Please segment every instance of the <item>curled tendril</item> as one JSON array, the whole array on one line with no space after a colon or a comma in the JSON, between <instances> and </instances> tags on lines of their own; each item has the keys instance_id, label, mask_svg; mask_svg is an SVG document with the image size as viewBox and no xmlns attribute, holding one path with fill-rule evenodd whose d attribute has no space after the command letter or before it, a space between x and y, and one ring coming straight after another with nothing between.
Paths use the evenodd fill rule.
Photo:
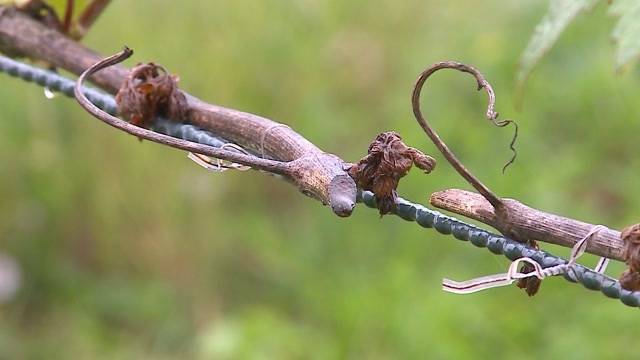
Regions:
<instances>
[{"instance_id":1,"label":"curled tendril","mask_svg":"<svg viewBox=\"0 0 640 360\"><path fill-rule=\"evenodd\" d=\"M163 144L172 147L188 151L199 154L211 156L216 158L244 165L249 166L255 169L283 175L288 175L290 168L287 163L264 159L230 150L220 149L206 145L187 141L145 129L129 123L105 112L96 106L84 95L83 86L85 79L100 70L119 63L130 57L134 52L126 46L123 51L102 60L93 65L83 72L78 79L75 86L74 91L75 98L84 109L92 115L102 121L118 129L140 138Z\"/></svg>"},{"instance_id":2,"label":"curled tendril","mask_svg":"<svg viewBox=\"0 0 640 360\"><path fill-rule=\"evenodd\" d=\"M485 89L489 97L486 116L495 126L502 127L512 124L515 126L515 130L514 135L509 146L513 153L512 158L503 166L503 173L508 166L514 162L517 155L515 144L518 134L518 128L516 123L511 120L497 120L499 114L495 110L495 93L491 85L479 71L473 67L462 63L451 61L437 62L424 70L419 76L414 87L412 98L412 107L417 121L425 132L455 170L496 208L501 207L503 203L501 199L496 195L485 185L471 173L457 158L425 119L420 108L420 97L422 88L426 80L435 72L442 69L452 69L471 74L477 80L478 90Z\"/></svg>"}]
</instances>

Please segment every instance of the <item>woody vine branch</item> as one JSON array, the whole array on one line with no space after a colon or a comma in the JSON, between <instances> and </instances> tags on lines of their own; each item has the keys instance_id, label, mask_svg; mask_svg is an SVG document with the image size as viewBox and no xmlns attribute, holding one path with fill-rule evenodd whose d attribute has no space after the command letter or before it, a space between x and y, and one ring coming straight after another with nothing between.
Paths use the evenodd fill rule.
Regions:
<instances>
[{"instance_id":1,"label":"woody vine branch","mask_svg":"<svg viewBox=\"0 0 640 360\"><path fill-rule=\"evenodd\" d=\"M188 104L187 121L196 126L208 130L257 153L262 151L277 163L272 163L266 160L256 163L254 157L244 158L238 153L209 152L213 156L225 157L239 163L250 164L283 173L304 193L330 206L335 213L341 216L349 216L355 204L356 188L355 182L347 172L352 165L336 156L323 151L295 131L274 121L251 114L206 103L184 92ZM511 199L499 198L467 171L467 178L482 195L458 190L450 190L434 193L431 199L433 205L482 221L494 227L506 235L519 240L538 240L571 247L591 229L594 225L536 210ZM13 56L18 55L45 61L54 66L79 74L102 60L102 56L32 18L12 8L0 7L0 51ZM607 229L595 235L587 248L587 252L624 261L623 244L618 231ZM113 94L119 89L128 74L128 70L122 66L114 65L94 74L89 80ZM463 65L449 62L438 64L422 73L416 85L423 85L428 76L440 68L456 68L474 75L479 85L489 93L490 103L487 115L494 122L498 116L493 109L494 93L482 75ZM435 141L437 134L431 130L432 134L425 128L426 120L420 124L449 161L455 163L446 153L448 149L444 143ZM419 101L420 89L416 87L412 99L416 117L422 117L420 110L416 105ZM212 149L190 147L191 144L177 143L187 150L205 154ZM141 132L133 132L137 136L150 134ZM458 162L461 170L467 169Z\"/></svg>"}]
</instances>

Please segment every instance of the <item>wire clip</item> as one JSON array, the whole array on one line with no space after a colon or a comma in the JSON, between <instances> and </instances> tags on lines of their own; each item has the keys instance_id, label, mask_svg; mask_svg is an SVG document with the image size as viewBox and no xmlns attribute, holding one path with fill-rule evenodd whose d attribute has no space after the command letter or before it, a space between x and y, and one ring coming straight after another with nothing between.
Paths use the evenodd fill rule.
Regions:
<instances>
[{"instance_id":1,"label":"wire clip","mask_svg":"<svg viewBox=\"0 0 640 360\"><path fill-rule=\"evenodd\" d=\"M466 281L459 282L445 278L442 282L442 288L444 291L458 294L468 294L492 288L509 285L517 280L534 276L541 280L550 276L561 275L567 273L570 277L575 278L571 274L573 270L572 268L580 256L584 254L588 240L599 231L607 228L602 225L596 225L579 241L573 246L569 261L565 264L544 268L539 263L532 259L527 257L519 258L512 262L508 269L507 273L498 274L480 277ZM604 273L610 259L601 257L595 269L599 273ZM535 269L528 273L522 273L518 271L518 266L524 262L531 264Z\"/></svg>"}]
</instances>

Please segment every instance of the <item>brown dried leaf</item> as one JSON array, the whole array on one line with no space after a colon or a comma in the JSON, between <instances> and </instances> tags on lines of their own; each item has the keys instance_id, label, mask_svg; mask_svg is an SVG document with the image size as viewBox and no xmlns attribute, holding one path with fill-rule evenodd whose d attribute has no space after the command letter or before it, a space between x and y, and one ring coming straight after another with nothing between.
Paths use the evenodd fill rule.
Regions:
<instances>
[{"instance_id":1,"label":"brown dried leaf","mask_svg":"<svg viewBox=\"0 0 640 360\"><path fill-rule=\"evenodd\" d=\"M414 164L427 173L431 172L434 168L436 163L434 159L418 150L407 146L403 143L401 137L395 132L385 132L378 135L369 147L368 154L350 168L349 173L361 189L371 191L375 194L381 216L395 210L397 196L396 191L400 178L406 175Z\"/></svg>"},{"instance_id":2,"label":"brown dried leaf","mask_svg":"<svg viewBox=\"0 0 640 360\"><path fill-rule=\"evenodd\" d=\"M177 87L178 77L167 74L163 68L153 63L139 64L131 70L127 78L116 95L116 100L118 107L118 113L130 123L146 128L150 127L156 117L161 116L173 120L180 120L185 118L188 109L185 95Z\"/></svg>"},{"instance_id":3,"label":"brown dried leaf","mask_svg":"<svg viewBox=\"0 0 640 360\"><path fill-rule=\"evenodd\" d=\"M435 159L422 153L421 151L414 148L409 148L410 153L411 153L414 164L420 169L425 171L426 173L430 173L434 169L436 164Z\"/></svg>"}]
</instances>

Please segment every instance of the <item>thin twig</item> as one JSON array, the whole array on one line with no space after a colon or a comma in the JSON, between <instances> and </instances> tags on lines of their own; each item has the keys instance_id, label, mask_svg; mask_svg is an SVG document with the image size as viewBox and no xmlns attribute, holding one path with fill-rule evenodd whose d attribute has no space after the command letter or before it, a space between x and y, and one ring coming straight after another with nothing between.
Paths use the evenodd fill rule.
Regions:
<instances>
[{"instance_id":1,"label":"thin twig","mask_svg":"<svg viewBox=\"0 0 640 360\"><path fill-rule=\"evenodd\" d=\"M88 31L99 16L109 4L111 0L94 0L89 4L87 5L85 9L80 15L77 22L77 29L78 33L76 35L78 39L81 39Z\"/></svg>"},{"instance_id":2,"label":"thin twig","mask_svg":"<svg viewBox=\"0 0 640 360\"><path fill-rule=\"evenodd\" d=\"M66 0L66 5L65 12L62 25L62 31L63 33L68 34L70 30L73 16L74 8L75 3L74 0Z\"/></svg>"}]
</instances>

